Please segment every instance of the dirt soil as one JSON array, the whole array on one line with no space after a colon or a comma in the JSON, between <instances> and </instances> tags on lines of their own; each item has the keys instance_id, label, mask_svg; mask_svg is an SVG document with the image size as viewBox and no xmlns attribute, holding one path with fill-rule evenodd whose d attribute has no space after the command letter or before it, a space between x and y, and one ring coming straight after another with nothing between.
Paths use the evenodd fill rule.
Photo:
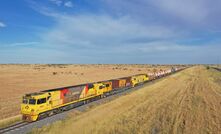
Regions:
<instances>
[{"instance_id":1,"label":"dirt soil","mask_svg":"<svg viewBox=\"0 0 221 134\"><path fill-rule=\"evenodd\" d=\"M64 121L57 122L52 125L34 131L33 133L69 134L75 133L78 134L82 133L87 134L93 133L94 134L144 134L148 133L152 134L165 133L174 133L197 134L220 134L221 130L221 72L211 69L205 69L207 67L197 66L185 70L169 77L161 81L136 91L128 95L123 96L112 101L91 109L86 112L73 114L73 117Z\"/></svg>"},{"instance_id":2,"label":"dirt soil","mask_svg":"<svg viewBox=\"0 0 221 134\"><path fill-rule=\"evenodd\" d=\"M0 92L0 120L9 117L20 114L20 107L21 99L24 94L43 90L44 89L48 89L67 86L75 85L84 83L93 82L115 78L117 78L142 73L157 71L161 69L167 69L172 66L157 66L157 67L149 65L38 65L0 65L0 86L1 84Z\"/></svg>"}]
</instances>

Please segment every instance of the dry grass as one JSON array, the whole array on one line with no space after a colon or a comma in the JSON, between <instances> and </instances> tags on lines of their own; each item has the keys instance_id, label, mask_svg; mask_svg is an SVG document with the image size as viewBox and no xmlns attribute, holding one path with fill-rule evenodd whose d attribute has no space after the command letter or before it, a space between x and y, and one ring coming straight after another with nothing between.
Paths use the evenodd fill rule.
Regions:
<instances>
[{"instance_id":1,"label":"dry grass","mask_svg":"<svg viewBox=\"0 0 221 134\"><path fill-rule=\"evenodd\" d=\"M140 73L146 73L152 71L155 66L147 65L39 65L0 65L0 82L1 88L0 93L1 91L0 100L0 119L8 118L19 114L20 110L21 97L27 93L38 91L45 89L60 87L85 83L109 79L132 75ZM156 69L166 69L171 66L160 66Z\"/></svg>"},{"instance_id":2,"label":"dry grass","mask_svg":"<svg viewBox=\"0 0 221 134\"><path fill-rule=\"evenodd\" d=\"M66 134L83 134L83 133L87 134L91 133L96 134L138 134L136 133L142 134L149 133L153 134L162 133L171 133L202 134L206 133L217 134L221 132L221 86L219 82L221 79L221 73L211 69L207 70L204 66L190 68L177 74L173 75L166 79L125 96L119 98L106 104L95 107L86 112L73 115L73 118L67 120L62 122L61 121L49 126L33 131L33 133Z\"/></svg>"},{"instance_id":3,"label":"dry grass","mask_svg":"<svg viewBox=\"0 0 221 134\"><path fill-rule=\"evenodd\" d=\"M8 126L14 123L21 121L22 117L21 119L21 115L16 115L18 116L11 117L6 119L0 120L0 128L3 128Z\"/></svg>"}]
</instances>

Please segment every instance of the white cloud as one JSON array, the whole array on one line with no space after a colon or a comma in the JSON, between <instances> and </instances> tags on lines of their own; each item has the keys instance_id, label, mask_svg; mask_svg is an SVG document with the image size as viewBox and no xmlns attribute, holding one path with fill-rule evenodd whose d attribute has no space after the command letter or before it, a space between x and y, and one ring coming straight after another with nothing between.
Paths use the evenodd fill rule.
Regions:
<instances>
[{"instance_id":1,"label":"white cloud","mask_svg":"<svg viewBox=\"0 0 221 134\"><path fill-rule=\"evenodd\" d=\"M72 52L73 53L82 54L87 57L92 57L94 58L84 58L85 63L89 59L93 63L101 62L102 63L106 62L113 63L145 63L145 61L152 63L210 63L214 62L213 58L220 56L219 51L220 45L215 44L199 45L181 45L172 40L178 39L186 35L176 29L169 28L162 25L152 24L143 24L138 22L134 20L130 17L126 16L119 18L114 18L109 16L103 15L80 15L76 16L64 15L58 15L53 16L57 23L54 27L47 32L43 37L46 44L50 44L63 46L67 48L66 52L73 56ZM208 57L204 57L208 52L212 54ZM134 59L135 56L138 59Z\"/></svg>"},{"instance_id":2,"label":"white cloud","mask_svg":"<svg viewBox=\"0 0 221 134\"><path fill-rule=\"evenodd\" d=\"M126 44L133 41L136 45L137 42L148 42L152 40L159 40L163 39L174 38L178 36L179 32L175 31L174 29L170 29L161 25L151 24L141 24L135 21L131 18L126 16L119 18L115 18L108 16L102 15L98 16L94 15L84 15L74 16L62 15L58 15L54 18L57 22L57 25L50 30L44 36L45 41L52 44L64 44L75 45L83 47L99 47L104 45L111 46L116 46Z\"/></svg>"},{"instance_id":3,"label":"white cloud","mask_svg":"<svg viewBox=\"0 0 221 134\"><path fill-rule=\"evenodd\" d=\"M49 0L49 1L58 6L62 6L71 8L72 6L73 8L73 3L71 1L57 0Z\"/></svg>"},{"instance_id":4,"label":"white cloud","mask_svg":"<svg viewBox=\"0 0 221 134\"><path fill-rule=\"evenodd\" d=\"M64 3L64 6L69 7L73 7L73 3L70 1L68 1Z\"/></svg>"},{"instance_id":5,"label":"white cloud","mask_svg":"<svg viewBox=\"0 0 221 134\"><path fill-rule=\"evenodd\" d=\"M165 24L166 23L170 25L178 25L182 29L185 25L193 27L200 27L206 29L217 29L217 27L220 27L220 19L216 19L220 17L221 7L220 9L221 1L219 0L213 0L212 2L209 0L129 0L131 1L125 0L114 1L112 0L104 0L103 3L105 3L105 6L109 7L110 11L111 12L118 13L129 14L138 19L145 21L159 21Z\"/></svg>"},{"instance_id":6,"label":"white cloud","mask_svg":"<svg viewBox=\"0 0 221 134\"><path fill-rule=\"evenodd\" d=\"M50 1L58 6L61 6L63 2L62 0L48 0Z\"/></svg>"},{"instance_id":7,"label":"white cloud","mask_svg":"<svg viewBox=\"0 0 221 134\"><path fill-rule=\"evenodd\" d=\"M140 44L138 48L140 51L147 52L160 52L175 51L187 51L191 49L191 47L184 45L179 45L175 43L160 41L155 41L157 42L152 42L145 44Z\"/></svg>"},{"instance_id":8,"label":"white cloud","mask_svg":"<svg viewBox=\"0 0 221 134\"><path fill-rule=\"evenodd\" d=\"M16 43L2 44L1 43L1 47L10 47L23 46L30 46L37 45L41 42L16 42Z\"/></svg>"},{"instance_id":9,"label":"white cloud","mask_svg":"<svg viewBox=\"0 0 221 134\"><path fill-rule=\"evenodd\" d=\"M55 20L55 25L50 28L46 33L42 34L43 44L48 44L57 49L64 52L68 57L64 59L70 60L78 56L84 56L84 58L80 57L78 61L83 61L83 63L98 63L96 62L105 63L117 63L141 63L138 61L149 63L172 63L175 61L178 63L205 63L214 62L213 57L220 56L219 49L221 46L218 44L196 45L181 45L175 42L181 39L187 39L187 37L191 31L185 33L181 30L161 23L153 22L142 22L128 15L124 15L112 17L111 15L104 14L102 15L98 14L94 15L90 14L72 15L63 14L58 12L51 12L48 10L42 10L38 12L51 17ZM190 16L184 12L184 9L180 9L178 14L183 14L181 18L185 18L188 20L196 15ZM177 9L169 8L169 9L159 6L160 10L170 13L176 12ZM202 16L196 19L204 20L206 16ZM134 59L135 56L138 59Z\"/></svg>"},{"instance_id":10,"label":"white cloud","mask_svg":"<svg viewBox=\"0 0 221 134\"><path fill-rule=\"evenodd\" d=\"M152 3L155 3L153 4L161 9L159 10L161 10L168 13L172 15L174 15L179 18L181 18L188 21L199 22L205 20L208 16L210 12L210 8L208 8L207 1L208 0L184 0L186 1L180 0L152 0Z\"/></svg>"},{"instance_id":11,"label":"white cloud","mask_svg":"<svg viewBox=\"0 0 221 134\"><path fill-rule=\"evenodd\" d=\"M0 22L0 27L3 27L1 28L5 27L7 27L5 26L7 25L2 22Z\"/></svg>"}]
</instances>

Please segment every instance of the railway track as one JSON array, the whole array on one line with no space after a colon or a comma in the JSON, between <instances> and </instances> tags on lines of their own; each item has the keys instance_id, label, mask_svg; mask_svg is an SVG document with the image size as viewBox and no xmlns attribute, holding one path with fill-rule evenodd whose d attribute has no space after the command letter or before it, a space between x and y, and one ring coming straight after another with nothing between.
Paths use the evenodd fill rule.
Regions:
<instances>
[{"instance_id":1,"label":"railway track","mask_svg":"<svg viewBox=\"0 0 221 134\"><path fill-rule=\"evenodd\" d=\"M221 72L221 69L219 68L213 67L215 70L216 68L216 70Z\"/></svg>"},{"instance_id":2,"label":"railway track","mask_svg":"<svg viewBox=\"0 0 221 134\"><path fill-rule=\"evenodd\" d=\"M30 123L22 121L17 123L16 123L4 128L1 128L0 130L0 134L6 133L18 128L19 128L28 124Z\"/></svg>"},{"instance_id":3,"label":"railway track","mask_svg":"<svg viewBox=\"0 0 221 134\"><path fill-rule=\"evenodd\" d=\"M182 71L183 70L179 70L179 71L169 74L165 76L160 77L156 79L149 81L148 81L145 83L132 88L133 87L123 89L118 92L116 92L116 93L109 96L105 98L89 102L89 103L83 105L72 109L67 111L65 111L59 114L56 114L52 116L50 118L64 114L74 109L76 109L80 111L84 108L81 108L88 105L88 104L95 103L97 101L101 101L105 99L109 99L108 98L111 100L110 98L115 96L121 96L123 94L128 94L126 93L131 92L133 91L141 88L148 85L149 83L158 81L159 80L166 77L178 72ZM28 122L21 121L21 122L16 123L4 128L0 128L0 134L7 133L13 133L18 134L19 133L24 133L22 132L18 132L18 133L15 131L18 130L23 127L29 127L27 126L33 124L33 126L39 126L37 125L36 124L44 120L48 120L46 119L49 118L48 116L47 118L33 122L28 123ZM47 123L45 124L50 124L50 122L46 121ZM62 118L60 120L64 118L62 116ZM53 120L52 122L54 122Z\"/></svg>"}]
</instances>

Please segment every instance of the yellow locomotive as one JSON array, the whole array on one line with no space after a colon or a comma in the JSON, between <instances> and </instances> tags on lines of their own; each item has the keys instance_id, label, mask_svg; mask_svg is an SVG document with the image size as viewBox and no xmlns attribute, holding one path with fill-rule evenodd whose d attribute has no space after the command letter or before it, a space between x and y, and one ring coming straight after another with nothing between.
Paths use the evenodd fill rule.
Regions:
<instances>
[{"instance_id":1,"label":"yellow locomotive","mask_svg":"<svg viewBox=\"0 0 221 134\"><path fill-rule=\"evenodd\" d=\"M23 100L21 106L21 112L23 119L23 120L31 122L31 121L35 121L60 112L71 109L78 106L82 105L90 101L101 98L103 97L114 93L125 88L128 88L133 87L142 83L149 80L148 76L145 74L141 74L139 75L138 75L127 77L117 79L98 82L79 85L46 90L36 93L27 94L23 96Z\"/></svg>"},{"instance_id":2,"label":"yellow locomotive","mask_svg":"<svg viewBox=\"0 0 221 134\"><path fill-rule=\"evenodd\" d=\"M149 80L148 76L146 74L142 74L140 75L132 76L131 81L132 81L132 85L133 87L137 85L142 84L144 82Z\"/></svg>"}]
</instances>

